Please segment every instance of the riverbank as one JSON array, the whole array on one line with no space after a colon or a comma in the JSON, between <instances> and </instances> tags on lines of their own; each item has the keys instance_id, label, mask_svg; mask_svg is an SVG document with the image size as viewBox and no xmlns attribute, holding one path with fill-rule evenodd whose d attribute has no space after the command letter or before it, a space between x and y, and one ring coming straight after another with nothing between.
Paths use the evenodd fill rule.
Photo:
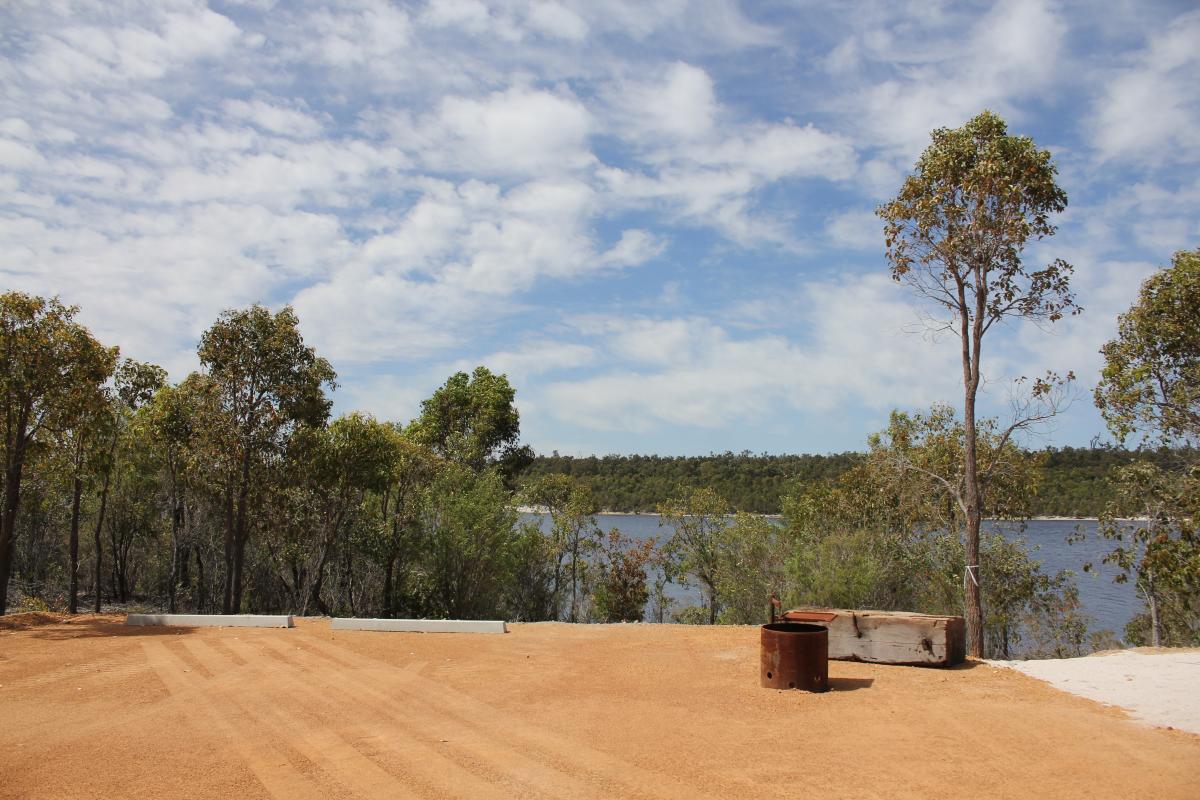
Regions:
<instances>
[{"instance_id":1,"label":"riverbank","mask_svg":"<svg viewBox=\"0 0 1200 800\"><path fill-rule=\"evenodd\" d=\"M1069 695L1024 674L978 662L950 670L830 662L830 692L822 695L762 689L758 682L758 628L739 626L513 624L507 636L333 632L327 619L300 619L296 629L161 629L124 627L119 616L33 619L24 629L0 628L0 717L22 722L0 727L0 797L293 798L383 797L774 798L790 796L920 798L949 795L965 785L979 798L1192 798L1200 796L1200 736L1137 724L1117 709Z\"/></svg>"}]
</instances>

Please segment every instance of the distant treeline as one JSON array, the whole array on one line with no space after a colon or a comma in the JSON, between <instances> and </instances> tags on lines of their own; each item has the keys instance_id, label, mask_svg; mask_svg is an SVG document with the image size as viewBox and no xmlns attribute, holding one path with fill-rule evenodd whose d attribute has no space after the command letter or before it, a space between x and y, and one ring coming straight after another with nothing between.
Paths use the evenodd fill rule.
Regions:
<instances>
[{"instance_id":1,"label":"distant treeline","mask_svg":"<svg viewBox=\"0 0 1200 800\"><path fill-rule=\"evenodd\" d=\"M570 457L556 453L536 458L525 473L527 480L550 474L565 474L589 483L600 507L610 511L633 512L654 511L661 502L677 495L682 488L711 487L738 510L772 514L781 512L783 498L801 484L834 479L864 458L864 454L853 452L825 455L757 455L749 452L680 457L650 455ZM1115 467L1138 460L1151 461L1165 467L1178 460L1180 453L1168 450L1129 450L1111 447L1083 448L1048 448L1044 451L1044 476L1033 505L1035 516L1098 517L1109 495L1109 475Z\"/></svg>"}]
</instances>

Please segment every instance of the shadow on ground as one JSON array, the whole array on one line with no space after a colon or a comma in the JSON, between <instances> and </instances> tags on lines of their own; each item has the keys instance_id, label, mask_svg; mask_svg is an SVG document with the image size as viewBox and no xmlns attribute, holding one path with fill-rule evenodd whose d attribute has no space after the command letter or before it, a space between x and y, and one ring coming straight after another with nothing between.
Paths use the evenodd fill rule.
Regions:
<instances>
[{"instance_id":1,"label":"shadow on ground","mask_svg":"<svg viewBox=\"0 0 1200 800\"><path fill-rule=\"evenodd\" d=\"M3 630L25 633L33 638L54 641L84 638L109 637L135 637L173 635L195 631L195 627L125 626L123 617L109 615L97 616L78 615L73 617L64 615L38 613L34 619L25 619L3 626Z\"/></svg>"}]
</instances>

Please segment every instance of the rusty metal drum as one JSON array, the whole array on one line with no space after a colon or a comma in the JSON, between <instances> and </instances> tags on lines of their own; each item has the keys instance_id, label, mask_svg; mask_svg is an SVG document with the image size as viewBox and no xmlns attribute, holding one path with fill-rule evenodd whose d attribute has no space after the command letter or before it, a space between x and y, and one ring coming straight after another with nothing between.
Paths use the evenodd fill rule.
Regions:
<instances>
[{"instance_id":1,"label":"rusty metal drum","mask_svg":"<svg viewBox=\"0 0 1200 800\"><path fill-rule=\"evenodd\" d=\"M802 690L813 692L825 692L828 688L828 632L826 628L815 624L786 621L777 621L762 626L760 634L761 650L760 684L765 688Z\"/></svg>"}]
</instances>

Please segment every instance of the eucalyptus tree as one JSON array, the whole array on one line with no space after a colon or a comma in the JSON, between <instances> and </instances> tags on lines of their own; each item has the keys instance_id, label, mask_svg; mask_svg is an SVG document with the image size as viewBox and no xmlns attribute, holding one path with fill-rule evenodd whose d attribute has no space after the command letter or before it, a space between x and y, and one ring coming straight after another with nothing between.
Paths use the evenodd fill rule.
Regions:
<instances>
[{"instance_id":1,"label":"eucalyptus tree","mask_svg":"<svg viewBox=\"0 0 1200 800\"><path fill-rule=\"evenodd\" d=\"M1136 303L1118 319L1118 336L1101 348L1106 362L1094 399L1112 433L1122 440L1136 432L1162 444L1191 444L1191 449L1175 449L1181 461L1170 470L1145 462L1127 465L1116 471L1114 496L1101 518L1099 532L1114 544L1102 560L1117 567L1117 581L1133 580L1146 605L1145 638L1152 644L1194 645L1200 642L1200 505L1200 463L1196 463L1195 448L1200 442L1200 249L1175 253L1170 267L1157 272L1143 283ZM1132 638L1143 638L1136 619Z\"/></svg>"},{"instance_id":2,"label":"eucalyptus tree","mask_svg":"<svg viewBox=\"0 0 1200 800\"><path fill-rule=\"evenodd\" d=\"M728 527L719 532L719 549L721 554L715 574L715 583L723 605L718 619L725 624L757 624L763 622L768 615L765 599L773 595L780 597L787 596L789 589L785 566L790 551L787 528L761 515L739 512Z\"/></svg>"},{"instance_id":3,"label":"eucalyptus tree","mask_svg":"<svg viewBox=\"0 0 1200 800\"><path fill-rule=\"evenodd\" d=\"M20 509L22 479L27 464L37 447L50 446L50 434L71 427L96 401L96 397L113 370L117 350L102 346L85 327L74 321L79 308L64 305L56 298L46 299L19 292L0 294L0 411L3 415L3 497L0 509L0 614L5 613L16 542L17 520Z\"/></svg>"},{"instance_id":4,"label":"eucalyptus tree","mask_svg":"<svg viewBox=\"0 0 1200 800\"><path fill-rule=\"evenodd\" d=\"M117 470L120 448L123 438L135 412L152 398L155 392L165 384L166 371L159 366L124 358L116 370L110 385L104 389L105 402L93 417L100 432L98 437L102 442L96 454L97 470L101 484L98 507L94 524L94 610L99 613L102 607L102 591L103 533L112 479ZM114 588L125 600L123 587L114 583Z\"/></svg>"},{"instance_id":5,"label":"eucalyptus tree","mask_svg":"<svg viewBox=\"0 0 1200 800\"><path fill-rule=\"evenodd\" d=\"M420 523L420 563L414 576L415 588L427 614L470 619L497 614L510 588L521 536L516 527L517 513L510 505L511 496L496 468L477 472L462 464L451 462L441 468L427 493Z\"/></svg>"},{"instance_id":6,"label":"eucalyptus tree","mask_svg":"<svg viewBox=\"0 0 1200 800\"><path fill-rule=\"evenodd\" d=\"M1155 438L1200 446L1200 252L1199 248L1191 251L1180 251L1175 254L1170 268L1160 270L1145 281L1133 306L1118 319L1118 336L1103 346L1101 352L1105 359L1101 381L1095 391L1096 403L1112 432L1122 441L1138 429Z\"/></svg>"},{"instance_id":7,"label":"eucalyptus tree","mask_svg":"<svg viewBox=\"0 0 1200 800\"><path fill-rule=\"evenodd\" d=\"M72 614L78 613L79 575L79 535L83 502L84 489L98 473L102 472L106 454L101 443L107 440L112 420L109 411L110 399L107 392L101 389L94 394L73 421L62 431L58 446L69 468L72 487L71 496L71 513L68 540L68 611Z\"/></svg>"},{"instance_id":8,"label":"eucalyptus tree","mask_svg":"<svg viewBox=\"0 0 1200 800\"><path fill-rule=\"evenodd\" d=\"M600 510L589 488L565 475L545 475L527 485L523 492L524 499L531 504L545 508L550 518L549 550L554 562L552 592L556 609L561 609L564 597L564 568L569 566L570 582L570 598L566 616L569 622L579 622L581 596L579 590L580 581L586 568L588 551L595 549L600 533L593 516Z\"/></svg>"},{"instance_id":9,"label":"eucalyptus tree","mask_svg":"<svg viewBox=\"0 0 1200 800\"><path fill-rule=\"evenodd\" d=\"M198 410L195 406L194 398L185 385L175 386L163 385L139 411L134 419L134 429L141 446L154 453L161 472L160 482L166 495L167 512L170 518L170 561L167 579L168 608L171 613L176 612L176 600L181 567L181 555L185 560L187 551L183 544L188 517L187 506L188 487L187 474L187 450L193 439Z\"/></svg>"},{"instance_id":10,"label":"eucalyptus tree","mask_svg":"<svg viewBox=\"0 0 1200 800\"><path fill-rule=\"evenodd\" d=\"M503 374L498 375L479 365L469 377L464 371L454 374L423 403L421 413L411 426L411 434L414 440L430 448L439 456L468 466L477 471L489 466L496 466L506 478L513 476L532 460L532 450L519 444L520 432L519 413L515 405L515 391Z\"/></svg>"},{"instance_id":11,"label":"eucalyptus tree","mask_svg":"<svg viewBox=\"0 0 1200 800\"><path fill-rule=\"evenodd\" d=\"M225 514L224 535L225 578L223 612L236 613L242 606L242 580L246 546L251 526L251 500L264 459L280 455L290 433L302 425L320 426L327 420L331 405L324 388L336 385L333 367L302 341L295 312L287 305L275 315L259 304L246 309L225 311L202 336L198 353L216 412L216 429L208 432L216 438L211 452L217 463Z\"/></svg>"},{"instance_id":12,"label":"eucalyptus tree","mask_svg":"<svg viewBox=\"0 0 1200 800\"><path fill-rule=\"evenodd\" d=\"M708 624L715 624L721 605L718 583L722 557L721 546L725 529L730 523L728 516L730 509L728 503L710 488L699 488L686 491L680 496L659 505L660 524L671 527L673 531L664 544L663 550L669 570L679 577L684 586L694 582L701 590L705 601Z\"/></svg>"},{"instance_id":13,"label":"eucalyptus tree","mask_svg":"<svg viewBox=\"0 0 1200 800\"><path fill-rule=\"evenodd\" d=\"M376 492L381 523L366 543L366 549L384 571L380 602L383 617L395 616L397 601L397 584L405 585L404 575L414 567L417 555L415 543L419 521L428 496L429 487L437 476L442 463L431 450L417 442L403 426L391 422L387 432L395 449L396 459L381 491Z\"/></svg>"},{"instance_id":14,"label":"eucalyptus tree","mask_svg":"<svg viewBox=\"0 0 1200 800\"><path fill-rule=\"evenodd\" d=\"M363 507L368 494L384 492L402 457L392 427L367 415L355 413L338 418L326 427L304 426L292 432L278 474L281 485L269 495L266 512L270 525L264 543L290 596L290 609L304 615L312 604L326 614L329 608L322 595L327 569L339 547L344 547L346 533L357 517L365 515Z\"/></svg>"},{"instance_id":15,"label":"eucalyptus tree","mask_svg":"<svg viewBox=\"0 0 1200 800\"><path fill-rule=\"evenodd\" d=\"M1056 169L1047 150L1039 150L1031 138L1009 135L1004 120L986 110L957 129L939 128L896 197L876 211L885 223L886 250L893 279L906 285L935 308L934 325L959 337L963 388L963 465L966 526L965 606L970 655L979 657L983 647L983 619L979 562L979 534L982 517L981 491L976 440L976 401L983 374L981 368L985 336L999 323L1016 317L1049 323L1080 310L1069 286L1073 268L1059 258L1040 268L1028 268L1021 258L1026 244L1054 234L1051 216L1066 209L1067 195L1056 183Z\"/></svg>"}]
</instances>

